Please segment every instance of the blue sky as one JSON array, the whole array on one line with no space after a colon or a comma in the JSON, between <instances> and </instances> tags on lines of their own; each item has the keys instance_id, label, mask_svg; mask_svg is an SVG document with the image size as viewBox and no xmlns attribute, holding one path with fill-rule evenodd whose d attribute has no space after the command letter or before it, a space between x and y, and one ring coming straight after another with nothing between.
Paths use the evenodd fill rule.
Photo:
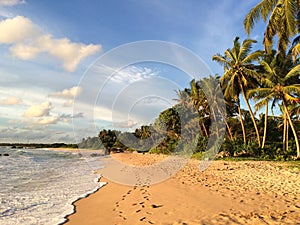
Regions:
<instances>
[{"instance_id":1,"label":"blue sky","mask_svg":"<svg viewBox=\"0 0 300 225\"><path fill-rule=\"evenodd\" d=\"M176 97L174 89L186 87L191 78L179 68L161 63L146 62L129 65L118 72L104 85L104 74L98 74L97 82L84 83L84 76L90 76L100 57L121 45L136 41L153 40L171 42L188 49L202 59L212 74L222 73L222 68L210 59L214 53L222 53L231 46L235 36L246 37L242 24L245 15L258 1L218 0L213 1L153 0L140 0L112 1L92 0L87 1L73 0L0 0L0 138L0 142L52 142L56 141L75 142L73 127L78 137L93 136L102 128L132 128L136 125L152 121L157 113L173 104L172 99ZM264 26L260 24L254 31L251 37L261 42ZM148 88L154 90L157 95L149 94L149 98L141 98ZM128 109L129 102L125 97L131 95L135 100ZM162 93L158 88L163 81L168 81ZM115 102L124 103L124 110L114 105ZM93 101L88 101L86 96L93 96ZM92 108L91 113L85 112L86 108ZM148 86L144 86L142 80L147 80ZM77 107L73 107L74 99L77 100ZM119 120L114 122L113 113ZM101 93L99 86L104 88Z\"/></svg>"}]
</instances>

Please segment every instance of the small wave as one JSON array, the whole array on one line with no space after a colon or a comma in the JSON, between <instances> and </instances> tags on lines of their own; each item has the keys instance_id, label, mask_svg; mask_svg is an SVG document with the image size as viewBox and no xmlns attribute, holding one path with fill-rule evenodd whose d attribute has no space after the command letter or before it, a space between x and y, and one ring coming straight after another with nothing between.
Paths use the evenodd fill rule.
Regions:
<instances>
[{"instance_id":1,"label":"small wave","mask_svg":"<svg viewBox=\"0 0 300 225\"><path fill-rule=\"evenodd\" d=\"M77 156L68 157L69 153L63 153L67 155L57 154L52 151L40 150L36 149L32 150L26 150L26 154L15 151L11 151L16 157L10 158L10 162L1 166L0 175L1 178L0 183L1 188L0 191L0 224L13 225L46 224L60 224L66 221L66 217L74 212L74 202L95 192L101 188L105 183L99 181L100 175L94 173L93 168L102 166L98 157L81 159Z\"/></svg>"}]
</instances>

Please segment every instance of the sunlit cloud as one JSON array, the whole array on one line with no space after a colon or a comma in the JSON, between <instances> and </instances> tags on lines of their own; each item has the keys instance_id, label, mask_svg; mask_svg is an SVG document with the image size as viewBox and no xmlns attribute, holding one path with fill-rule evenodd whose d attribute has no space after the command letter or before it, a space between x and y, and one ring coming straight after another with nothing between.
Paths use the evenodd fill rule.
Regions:
<instances>
[{"instance_id":1,"label":"sunlit cloud","mask_svg":"<svg viewBox=\"0 0 300 225\"><path fill-rule=\"evenodd\" d=\"M35 27L33 23L27 18L21 16L17 16L17 17L7 19L0 21L0 43L3 44L12 44L20 42L22 42L27 39L29 39L39 34L39 31L37 27Z\"/></svg>"},{"instance_id":2,"label":"sunlit cloud","mask_svg":"<svg viewBox=\"0 0 300 225\"><path fill-rule=\"evenodd\" d=\"M42 32L40 28L35 25L31 20L25 17L21 16L15 16L17 17L7 19L0 21L0 44L7 44L11 45L10 50L13 56L22 60L29 60L36 59L40 53L45 53L56 59L60 60L64 69L69 72L74 72L80 62L85 58L96 53L101 50L101 46L91 44L87 45L82 43L78 43L72 42L67 38L61 38L59 39L55 38L50 34L46 34Z\"/></svg>"},{"instance_id":3,"label":"sunlit cloud","mask_svg":"<svg viewBox=\"0 0 300 225\"><path fill-rule=\"evenodd\" d=\"M0 105L18 105L22 103L22 99L14 97L7 97L7 98L0 100Z\"/></svg>"},{"instance_id":4,"label":"sunlit cloud","mask_svg":"<svg viewBox=\"0 0 300 225\"><path fill-rule=\"evenodd\" d=\"M48 116L50 111L52 108L52 103L47 101L48 102L43 102L42 104L38 105L34 105L27 109L24 114L24 117L39 117Z\"/></svg>"},{"instance_id":5,"label":"sunlit cloud","mask_svg":"<svg viewBox=\"0 0 300 225\"><path fill-rule=\"evenodd\" d=\"M69 89L64 89L63 91L59 92L52 93L48 96L54 97L63 98L73 98L77 96L82 93L82 88L78 86L75 86ZM70 103L69 101L68 103Z\"/></svg>"},{"instance_id":6,"label":"sunlit cloud","mask_svg":"<svg viewBox=\"0 0 300 225\"><path fill-rule=\"evenodd\" d=\"M122 70L118 71L111 77L111 81L113 82L120 83L129 83L129 84L140 80L149 78L152 76L157 76L159 73L159 71L154 71L153 69L146 67L129 66Z\"/></svg>"}]
</instances>

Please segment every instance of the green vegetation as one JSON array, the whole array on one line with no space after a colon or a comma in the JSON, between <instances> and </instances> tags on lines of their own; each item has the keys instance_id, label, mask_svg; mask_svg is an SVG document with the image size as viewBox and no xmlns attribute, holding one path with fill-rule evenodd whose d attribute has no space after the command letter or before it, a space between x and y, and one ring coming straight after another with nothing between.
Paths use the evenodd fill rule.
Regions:
<instances>
[{"instance_id":1,"label":"green vegetation","mask_svg":"<svg viewBox=\"0 0 300 225\"><path fill-rule=\"evenodd\" d=\"M13 148L78 148L77 144L73 144L57 143L46 144L42 143L0 143L0 146L9 146Z\"/></svg>"},{"instance_id":2,"label":"green vegetation","mask_svg":"<svg viewBox=\"0 0 300 225\"><path fill-rule=\"evenodd\" d=\"M299 13L300 9L300 1L263 0L246 15L244 22L245 30L249 35L257 22L261 19L267 24L263 42L264 50L251 51L256 40L248 39L241 42L237 36L234 40L232 48L228 48L223 54L218 53L211 58L224 67L224 73L220 77L216 75L200 80L192 80L188 88L176 91L178 97L176 105L160 113L156 121L152 124L143 126L131 133L127 132L123 133L119 131L103 130L99 133L99 137L84 139L79 145L80 147L95 148L105 147L110 151L136 150L142 152L170 154L179 151L183 154L193 153L193 158L202 158L207 147L209 137L219 138L223 128L210 126L217 121L223 121L226 125L226 134L220 150L223 157L235 157L235 160L245 159L266 160L276 160L280 161L294 159L300 159L299 133L300 127L299 115L300 109L300 35L299 31L300 23ZM219 104L222 99L218 93L220 87L224 95L225 103L224 109ZM281 111L281 115L269 115L269 107L273 113L274 108ZM241 99L246 103L247 110L241 108ZM259 109L265 109L265 113L255 115ZM220 82L220 86L215 86L216 82ZM299 167L299 163L294 163L295 167ZM249 100L254 101L254 105L250 104Z\"/></svg>"}]
</instances>

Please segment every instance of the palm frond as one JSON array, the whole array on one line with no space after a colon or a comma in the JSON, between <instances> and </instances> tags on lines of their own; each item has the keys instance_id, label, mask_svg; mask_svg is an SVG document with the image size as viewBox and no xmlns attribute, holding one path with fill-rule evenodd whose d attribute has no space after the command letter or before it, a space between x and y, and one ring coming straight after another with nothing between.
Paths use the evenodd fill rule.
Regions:
<instances>
[{"instance_id":1,"label":"palm frond","mask_svg":"<svg viewBox=\"0 0 300 225\"><path fill-rule=\"evenodd\" d=\"M282 22L281 19L281 13L282 11L281 6L279 6L277 5L272 12L269 20L267 24L267 25L264 37L263 43L267 52L271 52L273 43L273 38L279 30L279 28Z\"/></svg>"},{"instance_id":2,"label":"palm frond","mask_svg":"<svg viewBox=\"0 0 300 225\"><path fill-rule=\"evenodd\" d=\"M268 16L273 9L276 5L277 4L277 0L263 0L259 3L253 8L251 10L247 15L244 20L244 27L248 35L249 35L251 31L255 24L256 23L261 19L263 19L264 22L266 22Z\"/></svg>"},{"instance_id":3,"label":"palm frond","mask_svg":"<svg viewBox=\"0 0 300 225\"><path fill-rule=\"evenodd\" d=\"M291 78L295 77L299 77L300 73L300 64L297 65L291 69L288 73L284 78L284 82L285 81Z\"/></svg>"},{"instance_id":4,"label":"palm frond","mask_svg":"<svg viewBox=\"0 0 300 225\"><path fill-rule=\"evenodd\" d=\"M238 58L240 61L244 59L247 55L249 55L250 52L252 48L252 45L257 42L257 41L250 39L245 39L243 42L241 47L240 48Z\"/></svg>"},{"instance_id":5,"label":"palm frond","mask_svg":"<svg viewBox=\"0 0 300 225\"><path fill-rule=\"evenodd\" d=\"M295 62L297 57L300 53L300 43L298 43L293 46L291 52L292 50L293 59Z\"/></svg>"},{"instance_id":6,"label":"palm frond","mask_svg":"<svg viewBox=\"0 0 300 225\"><path fill-rule=\"evenodd\" d=\"M229 64L229 65L233 66L234 64L237 60L237 55L234 53L236 52L234 52L229 49L228 48L225 52L225 57L226 57L230 60L231 60Z\"/></svg>"},{"instance_id":7,"label":"palm frond","mask_svg":"<svg viewBox=\"0 0 300 225\"><path fill-rule=\"evenodd\" d=\"M284 0L284 4L283 2L284 7L285 25L286 25L285 29L286 29L287 36L292 36L296 34L297 26L297 22L295 18L296 13L297 13L299 1L288 0Z\"/></svg>"},{"instance_id":8,"label":"palm frond","mask_svg":"<svg viewBox=\"0 0 300 225\"><path fill-rule=\"evenodd\" d=\"M217 62L222 66L225 68L231 63L224 57L220 54L219 53L215 55L213 55L212 60Z\"/></svg>"},{"instance_id":9,"label":"palm frond","mask_svg":"<svg viewBox=\"0 0 300 225\"><path fill-rule=\"evenodd\" d=\"M270 94L268 95L264 98L255 104L255 111L257 111L262 108L274 98L273 94Z\"/></svg>"},{"instance_id":10,"label":"palm frond","mask_svg":"<svg viewBox=\"0 0 300 225\"><path fill-rule=\"evenodd\" d=\"M247 54L249 54L242 57L244 57L241 62L241 63L245 64L252 63L254 61L258 61L260 57L264 56L263 55L263 51L256 51L250 54L249 53L248 51Z\"/></svg>"}]
</instances>

